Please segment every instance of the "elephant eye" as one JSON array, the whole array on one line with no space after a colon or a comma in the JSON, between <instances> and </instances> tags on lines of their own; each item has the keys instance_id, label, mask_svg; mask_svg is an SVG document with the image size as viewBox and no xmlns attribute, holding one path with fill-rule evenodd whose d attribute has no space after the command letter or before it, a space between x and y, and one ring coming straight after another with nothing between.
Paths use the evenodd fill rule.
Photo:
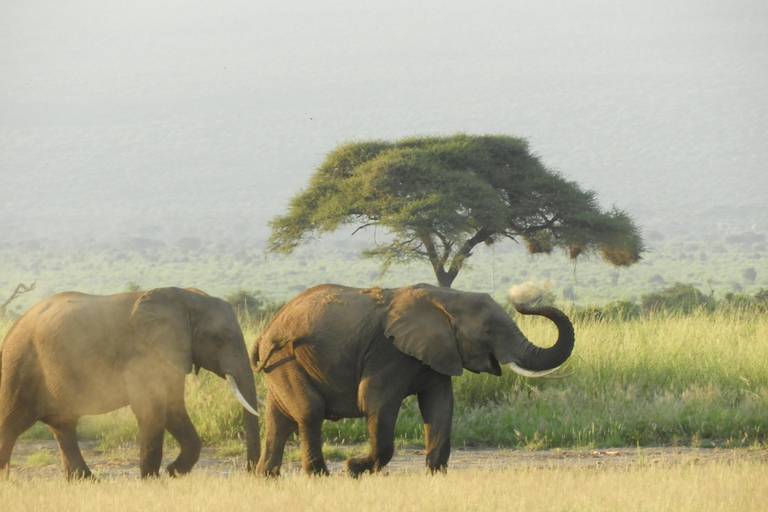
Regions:
<instances>
[{"instance_id":1,"label":"elephant eye","mask_svg":"<svg viewBox=\"0 0 768 512\"><path fill-rule=\"evenodd\" d=\"M207 342L218 347L219 347L223 346L225 342L224 338L217 334L211 334L213 333L205 335L203 339L209 340Z\"/></svg>"}]
</instances>

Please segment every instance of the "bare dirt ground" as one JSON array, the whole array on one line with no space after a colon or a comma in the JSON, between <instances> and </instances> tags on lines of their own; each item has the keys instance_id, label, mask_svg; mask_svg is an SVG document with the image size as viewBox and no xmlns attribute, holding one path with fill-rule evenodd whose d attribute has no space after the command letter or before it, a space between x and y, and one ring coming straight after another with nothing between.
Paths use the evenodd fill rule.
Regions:
<instances>
[{"instance_id":1,"label":"bare dirt ground","mask_svg":"<svg viewBox=\"0 0 768 512\"><path fill-rule=\"evenodd\" d=\"M622 467L628 468L637 467L703 464L718 462L727 464L751 460L766 464L768 460L768 449L742 449L671 447L625 448L584 450L554 450L532 451L464 448L453 447L449 467L449 471L463 471L475 469L502 469L519 467L548 468L581 468L588 470ZM62 478L59 453L55 441L38 441L17 444L13 453L11 471L13 478ZM93 473L100 478L138 478L138 447L105 453L98 450L95 442L80 442L83 454ZM219 455L215 448L204 448L198 463L192 471L221 476L245 472L243 457ZM425 472L424 451L416 448L399 449L393 459L385 468L385 472ZM301 473L300 462L288 461L283 464L282 474ZM328 461L332 475L344 474L343 461ZM175 453L167 453L163 463L163 468L174 459ZM366 447L361 445L359 452L364 454Z\"/></svg>"}]
</instances>

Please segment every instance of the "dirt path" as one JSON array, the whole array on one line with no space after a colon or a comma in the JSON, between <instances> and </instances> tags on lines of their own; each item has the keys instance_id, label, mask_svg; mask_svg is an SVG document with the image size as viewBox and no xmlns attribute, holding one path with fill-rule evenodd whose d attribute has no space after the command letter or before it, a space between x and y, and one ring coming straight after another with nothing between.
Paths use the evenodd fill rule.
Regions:
<instances>
[{"instance_id":1,"label":"dirt path","mask_svg":"<svg viewBox=\"0 0 768 512\"><path fill-rule=\"evenodd\" d=\"M501 469L524 466L542 468L575 467L589 469L667 465L700 464L715 462L729 463L747 460L753 460L768 464L768 450L671 447L627 448L588 450L558 450L530 451L464 448L453 448L449 467L450 471L462 471L474 469ZM61 478L60 458L54 441L18 443L14 450L11 471L15 478ZM80 442L83 454L92 471L101 478L138 478L138 450L125 449L117 453L103 453L97 450L95 442ZM200 460L193 471L222 476L244 472L244 460L240 457L218 455L216 448L204 448ZM400 449L385 469L389 472L424 472L424 451L415 449ZM283 474L300 473L300 462L290 461L283 464ZM329 467L333 475L344 474L343 461L329 461ZM175 453L164 458L163 467L170 463ZM360 446L360 453L365 452L365 447Z\"/></svg>"}]
</instances>

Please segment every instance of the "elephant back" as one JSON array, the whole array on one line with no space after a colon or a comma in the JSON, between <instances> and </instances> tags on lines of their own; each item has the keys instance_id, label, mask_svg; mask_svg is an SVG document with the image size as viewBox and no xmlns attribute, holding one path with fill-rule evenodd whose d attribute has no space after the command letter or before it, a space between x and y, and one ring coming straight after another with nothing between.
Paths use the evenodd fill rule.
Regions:
<instances>
[{"instance_id":1,"label":"elephant back","mask_svg":"<svg viewBox=\"0 0 768 512\"><path fill-rule=\"evenodd\" d=\"M284 305L265 328L255 344L251 354L251 358L254 368L277 352L286 351L292 355L302 346L311 352L317 347L324 356L328 351L321 348L330 343L343 350L358 351L362 349L360 340L371 339L384 332L380 322L385 312L388 291L378 288L362 289L330 284L324 284L307 289ZM339 340L339 333L344 333L343 339Z\"/></svg>"}]
</instances>

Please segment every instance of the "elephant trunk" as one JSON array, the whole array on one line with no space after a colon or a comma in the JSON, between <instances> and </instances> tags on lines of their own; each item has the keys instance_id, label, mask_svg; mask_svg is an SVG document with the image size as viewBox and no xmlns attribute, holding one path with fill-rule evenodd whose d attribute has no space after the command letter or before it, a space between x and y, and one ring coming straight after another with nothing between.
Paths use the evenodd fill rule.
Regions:
<instances>
[{"instance_id":1,"label":"elephant trunk","mask_svg":"<svg viewBox=\"0 0 768 512\"><path fill-rule=\"evenodd\" d=\"M243 407L243 419L246 438L247 460L247 466L249 470L255 469L257 463L260 456L260 440L258 414L256 410L257 404L264 405L256 394L253 379L253 375L249 367L244 376L241 372L225 372L224 375L232 390L235 396Z\"/></svg>"},{"instance_id":2,"label":"elephant trunk","mask_svg":"<svg viewBox=\"0 0 768 512\"><path fill-rule=\"evenodd\" d=\"M517 372L530 377L539 377L550 373L565 362L572 353L575 337L572 323L564 313L554 307L544 306L529 307L524 305L514 304L520 314L544 316L554 322L558 329L558 338L555 344L548 348L537 347L528 341L523 334L518 332L523 344L523 351L518 354L517 361L510 362L510 367ZM528 372L518 371L520 367ZM518 369L513 365L517 363Z\"/></svg>"}]
</instances>

